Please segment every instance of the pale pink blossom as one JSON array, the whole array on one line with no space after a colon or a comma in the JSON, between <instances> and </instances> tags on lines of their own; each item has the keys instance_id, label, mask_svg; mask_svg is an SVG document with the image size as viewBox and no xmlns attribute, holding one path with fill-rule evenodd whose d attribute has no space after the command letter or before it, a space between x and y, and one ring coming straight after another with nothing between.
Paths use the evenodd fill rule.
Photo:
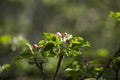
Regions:
<instances>
[{"instance_id":1,"label":"pale pink blossom","mask_svg":"<svg viewBox=\"0 0 120 80\"><path fill-rule=\"evenodd\" d=\"M55 35L59 37L62 37L62 34L59 32L58 31Z\"/></svg>"},{"instance_id":2,"label":"pale pink blossom","mask_svg":"<svg viewBox=\"0 0 120 80\"><path fill-rule=\"evenodd\" d=\"M33 48L35 49L39 49L41 47L36 44L33 44Z\"/></svg>"}]
</instances>

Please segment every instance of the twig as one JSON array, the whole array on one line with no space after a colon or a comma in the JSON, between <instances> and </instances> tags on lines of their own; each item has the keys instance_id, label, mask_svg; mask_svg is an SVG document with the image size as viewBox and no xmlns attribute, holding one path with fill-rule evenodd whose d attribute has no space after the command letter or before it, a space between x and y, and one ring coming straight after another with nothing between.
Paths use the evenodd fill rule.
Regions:
<instances>
[{"instance_id":1,"label":"twig","mask_svg":"<svg viewBox=\"0 0 120 80\"><path fill-rule=\"evenodd\" d=\"M39 63L35 57L34 59L35 63L38 68L41 72L43 79L44 80L45 80L45 76L43 68L43 63Z\"/></svg>"},{"instance_id":2,"label":"twig","mask_svg":"<svg viewBox=\"0 0 120 80\"><path fill-rule=\"evenodd\" d=\"M59 60L57 66L56 71L54 75L53 80L55 80L60 67L61 61L62 63L63 55L60 55Z\"/></svg>"},{"instance_id":3,"label":"twig","mask_svg":"<svg viewBox=\"0 0 120 80\"><path fill-rule=\"evenodd\" d=\"M101 72L100 72L96 78L97 80L102 76L105 71L110 65L115 57L117 57L120 52L120 47L118 50L113 57L114 58L109 59L108 62Z\"/></svg>"},{"instance_id":4,"label":"twig","mask_svg":"<svg viewBox=\"0 0 120 80\"><path fill-rule=\"evenodd\" d=\"M118 73L119 75L119 68L114 69L116 68L112 69L115 71L115 80L119 80L118 77L119 79Z\"/></svg>"},{"instance_id":5,"label":"twig","mask_svg":"<svg viewBox=\"0 0 120 80\"><path fill-rule=\"evenodd\" d=\"M0 80L2 80L2 77L0 75Z\"/></svg>"}]
</instances>

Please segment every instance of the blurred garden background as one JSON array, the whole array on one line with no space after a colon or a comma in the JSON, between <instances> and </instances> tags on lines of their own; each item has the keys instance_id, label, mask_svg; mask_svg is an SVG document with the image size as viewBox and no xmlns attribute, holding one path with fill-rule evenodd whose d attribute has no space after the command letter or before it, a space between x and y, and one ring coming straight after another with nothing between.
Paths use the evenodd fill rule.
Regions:
<instances>
[{"instance_id":1,"label":"blurred garden background","mask_svg":"<svg viewBox=\"0 0 120 80\"><path fill-rule=\"evenodd\" d=\"M80 36L84 38L90 42L91 46L82 50L83 54L84 55L81 56L86 57L90 60L91 59L101 59L106 61L106 59L114 54L120 46L120 21L118 21L111 17L109 17L109 15L111 11L116 12L120 11L120 0L0 0L0 65L7 64L5 63L11 64L11 67L7 70L1 73L1 77L5 80L40 80L41 76L39 70L33 65L29 65L26 60L23 60L19 62L15 63L14 62L15 59L25 47L25 43L28 42L32 44L37 43L42 37L42 33L45 32L49 32L53 33L60 32L67 32L72 34L76 36ZM54 72L55 64L57 62L56 59L51 58L48 63L48 64L43 65L46 71L48 80L52 80L50 78ZM61 67L57 80L71 80L66 78L64 71L65 65L71 60L64 60L64 62ZM103 76L108 80L114 80L114 72L113 74Z\"/></svg>"}]
</instances>

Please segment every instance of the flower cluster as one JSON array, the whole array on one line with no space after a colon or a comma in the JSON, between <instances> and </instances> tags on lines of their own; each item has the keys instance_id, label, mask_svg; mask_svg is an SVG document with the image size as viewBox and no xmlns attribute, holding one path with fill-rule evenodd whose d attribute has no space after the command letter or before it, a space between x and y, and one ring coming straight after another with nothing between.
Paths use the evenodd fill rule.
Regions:
<instances>
[{"instance_id":1,"label":"flower cluster","mask_svg":"<svg viewBox=\"0 0 120 80\"><path fill-rule=\"evenodd\" d=\"M70 43L70 39L74 37L72 35L67 33L68 32L64 32L63 34L59 32L58 31L55 35L59 37L62 43L63 42Z\"/></svg>"},{"instance_id":2,"label":"flower cluster","mask_svg":"<svg viewBox=\"0 0 120 80\"><path fill-rule=\"evenodd\" d=\"M36 53L41 53L45 55L47 57L54 56L58 56L59 54L63 54L67 56L76 56L80 54L81 54L80 49L81 48L88 46L89 46L89 43L81 37L74 37L70 34L69 34L66 32L62 33L58 32L54 34L52 33L43 33L43 39L38 42L37 44L33 44L32 47L31 51L33 54L35 50L35 54L37 50L38 52Z\"/></svg>"}]
</instances>

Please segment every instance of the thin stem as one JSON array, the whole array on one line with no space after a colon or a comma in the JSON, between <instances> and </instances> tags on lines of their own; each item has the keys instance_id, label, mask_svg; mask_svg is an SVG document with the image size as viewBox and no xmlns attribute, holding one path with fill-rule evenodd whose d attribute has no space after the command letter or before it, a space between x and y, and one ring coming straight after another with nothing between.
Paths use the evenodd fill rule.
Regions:
<instances>
[{"instance_id":1,"label":"thin stem","mask_svg":"<svg viewBox=\"0 0 120 80\"><path fill-rule=\"evenodd\" d=\"M107 68L109 68L110 63L111 65L112 59L109 59L108 63L106 65L103 69L98 75L96 79L98 80L103 74Z\"/></svg>"},{"instance_id":2,"label":"thin stem","mask_svg":"<svg viewBox=\"0 0 120 80\"><path fill-rule=\"evenodd\" d=\"M39 63L35 57L34 59L35 63L38 68L41 72L43 79L44 80L45 80L45 76L43 67L43 63Z\"/></svg>"},{"instance_id":3,"label":"thin stem","mask_svg":"<svg viewBox=\"0 0 120 80\"><path fill-rule=\"evenodd\" d=\"M63 57L63 55L60 55L59 60L57 64L57 66L56 71L54 75L53 80L56 80L56 77L60 67Z\"/></svg>"},{"instance_id":4,"label":"thin stem","mask_svg":"<svg viewBox=\"0 0 120 80\"><path fill-rule=\"evenodd\" d=\"M118 50L113 57L113 58L109 59L108 62L101 72L100 72L96 78L98 80L103 74L108 67L109 69L110 64L112 63L113 59L118 56L120 52L120 47Z\"/></svg>"},{"instance_id":5,"label":"thin stem","mask_svg":"<svg viewBox=\"0 0 120 80\"><path fill-rule=\"evenodd\" d=\"M0 80L2 80L2 77L0 75Z\"/></svg>"},{"instance_id":6,"label":"thin stem","mask_svg":"<svg viewBox=\"0 0 120 80\"><path fill-rule=\"evenodd\" d=\"M118 71L115 71L116 75L116 80L120 80L118 78Z\"/></svg>"},{"instance_id":7,"label":"thin stem","mask_svg":"<svg viewBox=\"0 0 120 80\"><path fill-rule=\"evenodd\" d=\"M119 75L119 68L117 69L113 69L115 72L115 80L119 80L118 77L119 79L118 73Z\"/></svg>"}]
</instances>

